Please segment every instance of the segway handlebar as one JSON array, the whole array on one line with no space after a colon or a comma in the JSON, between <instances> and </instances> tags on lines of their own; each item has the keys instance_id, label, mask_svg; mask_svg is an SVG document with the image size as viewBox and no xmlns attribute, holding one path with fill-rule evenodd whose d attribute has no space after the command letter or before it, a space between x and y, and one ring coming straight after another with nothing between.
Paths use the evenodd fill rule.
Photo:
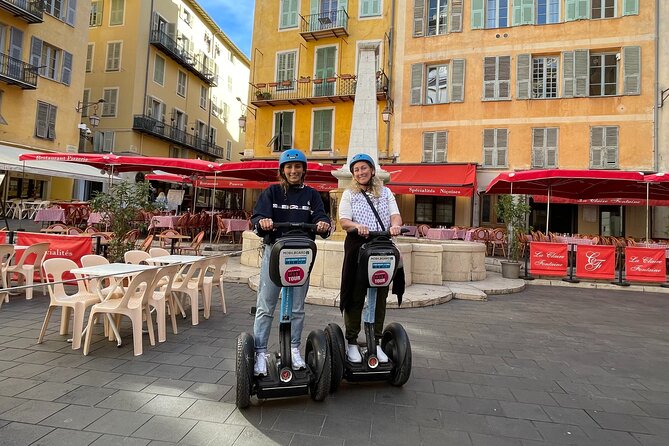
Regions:
<instances>
[{"instance_id":1,"label":"segway handlebar","mask_svg":"<svg viewBox=\"0 0 669 446\"><path fill-rule=\"evenodd\" d=\"M304 230L312 232L317 234L317 224L305 223L283 222L273 222L273 229L279 229Z\"/></svg>"},{"instance_id":2,"label":"segway handlebar","mask_svg":"<svg viewBox=\"0 0 669 446\"><path fill-rule=\"evenodd\" d=\"M369 236L372 237L391 237L390 231L369 231ZM357 228L353 228L346 231L346 232L351 234L355 234L359 233ZM409 228L403 227L400 230L400 234L406 233L410 231Z\"/></svg>"}]
</instances>

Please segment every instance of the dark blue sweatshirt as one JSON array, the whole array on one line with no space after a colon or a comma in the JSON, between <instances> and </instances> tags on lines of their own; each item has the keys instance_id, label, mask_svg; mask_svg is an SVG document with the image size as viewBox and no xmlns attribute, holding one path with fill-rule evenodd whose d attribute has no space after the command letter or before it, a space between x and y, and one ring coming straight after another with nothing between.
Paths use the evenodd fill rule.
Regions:
<instances>
[{"instance_id":1,"label":"dark blue sweatshirt","mask_svg":"<svg viewBox=\"0 0 669 446\"><path fill-rule=\"evenodd\" d=\"M285 229L275 230L267 232L259 228L258 221L264 218L270 218L275 222L310 223L314 224L320 221L331 222L326 214L322 200L318 192L309 186L290 186L286 194L280 184L273 184L263 191L255 205L251 222L258 235L263 236L265 244L271 244L283 235ZM314 235L310 233L310 238L315 239Z\"/></svg>"}]
</instances>

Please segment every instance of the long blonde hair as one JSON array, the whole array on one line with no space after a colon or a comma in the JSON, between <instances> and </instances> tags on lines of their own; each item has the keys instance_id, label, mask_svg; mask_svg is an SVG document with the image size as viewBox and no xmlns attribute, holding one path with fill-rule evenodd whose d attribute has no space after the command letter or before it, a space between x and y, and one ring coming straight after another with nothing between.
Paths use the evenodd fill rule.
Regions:
<instances>
[{"instance_id":1,"label":"long blonde hair","mask_svg":"<svg viewBox=\"0 0 669 446\"><path fill-rule=\"evenodd\" d=\"M383 185L382 180L375 175L375 167L374 170L374 174L370 181L371 185L365 190L353 177L351 182L347 188L353 192L368 192L377 198L381 196Z\"/></svg>"}]
</instances>

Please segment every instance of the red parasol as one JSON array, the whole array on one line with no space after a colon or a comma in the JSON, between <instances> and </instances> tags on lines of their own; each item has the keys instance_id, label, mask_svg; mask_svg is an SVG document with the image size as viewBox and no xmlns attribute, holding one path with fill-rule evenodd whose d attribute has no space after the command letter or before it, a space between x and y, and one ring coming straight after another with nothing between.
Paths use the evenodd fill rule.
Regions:
<instances>
[{"instance_id":1,"label":"red parasol","mask_svg":"<svg viewBox=\"0 0 669 446\"><path fill-rule=\"evenodd\" d=\"M247 161L243 162L222 163L216 166L215 171L221 175L227 177L259 181L268 181L273 182L277 180L278 174L278 161ZM337 181L331 173L341 167L336 165L313 162L308 162L306 178L310 181L328 183L336 183Z\"/></svg>"}]
</instances>

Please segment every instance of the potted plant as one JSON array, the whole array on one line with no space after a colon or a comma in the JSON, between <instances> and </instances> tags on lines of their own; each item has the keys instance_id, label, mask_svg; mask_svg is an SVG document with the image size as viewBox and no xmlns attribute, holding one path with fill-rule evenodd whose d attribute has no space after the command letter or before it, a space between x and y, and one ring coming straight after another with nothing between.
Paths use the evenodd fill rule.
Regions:
<instances>
[{"instance_id":1,"label":"potted plant","mask_svg":"<svg viewBox=\"0 0 669 446\"><path fill-rule=\"evenodd\" d=\"M527 218L531 209L527 202L526 195L499 195L497 202L497 215L504 223L507 228L508 240L507 255L507 259L501 262L502 270L502 276L506 278L518 278L520 274L520 257L522 250L522 244L521 239L527 231Z\"/></svg>"},{"instance_id":2,"label":"potted plant","mask_svg":"<svg viewBox=\"0 0 669 446\"><path fill-rule=\"evenodd\" d=\"M135 220L140 210L153 211L154 205L150 199L150 184L146 182L131 183L126 181L110 186L109 192L100 192L94 195L90 202L91 207L95 212L99 212L104 216L105 221L113 235L109 242L107 256L110 262L123 261L124 253L129 250L135 249L134 242L125 241L124 236L132 229L132 224Z\"/></svg>"}]
</instances>

